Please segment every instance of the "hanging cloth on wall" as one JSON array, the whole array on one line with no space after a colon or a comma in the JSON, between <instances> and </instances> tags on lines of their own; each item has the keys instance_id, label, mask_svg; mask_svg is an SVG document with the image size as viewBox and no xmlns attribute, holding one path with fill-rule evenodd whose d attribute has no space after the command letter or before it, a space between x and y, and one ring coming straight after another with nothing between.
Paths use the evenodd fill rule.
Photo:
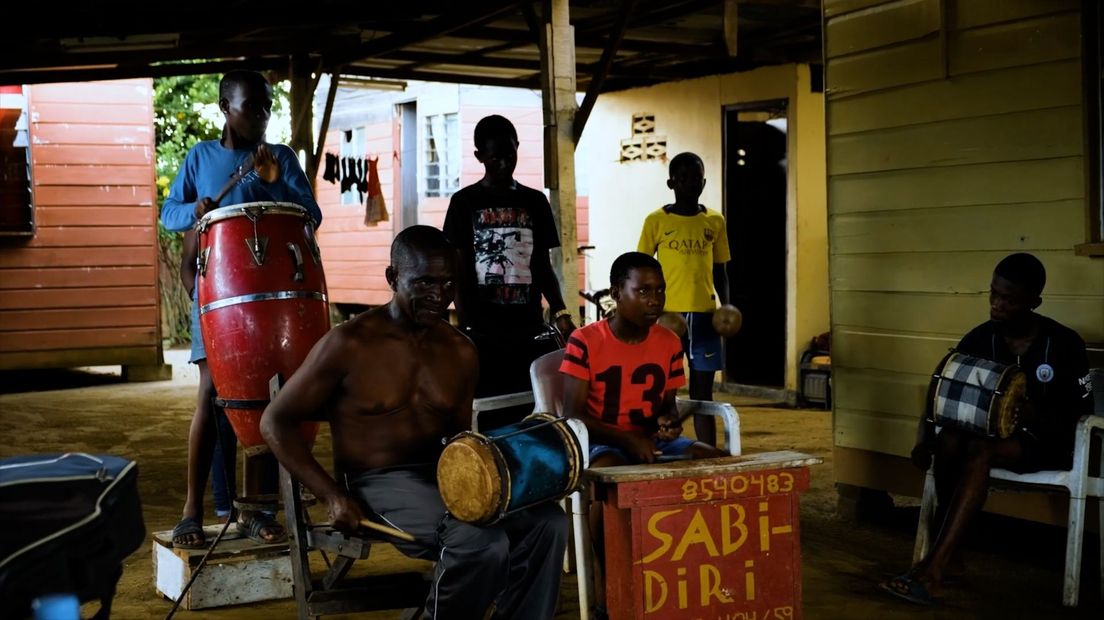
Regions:
<instances>
[{"instance_id":1,"label":"hanging cloth on wall","mask_svg":"<svg viewBox=\"0 0 1104 620\"><path fill-rule=\"evenodd\" d=\"M368 193L369 179L369 165L367 160L361 159L363 160L358 160L358 173L357 188L360 193Z\"/></svg>"},{"instance_id":2,"label":"hanging cloth on wall","mask_svg":"<svg viewBox=\"0 0 1104 620\"><path fill-rule=\"evenodd\" d=\"M378 173L377 165L379 157L367 159L368 172L366 186L367 196L365 218L365 226L374 226L381 222L385 222L389 219Z\"/></svg>"},{"instance_id":3,"label":"hanging cloth on wall","mask_svg":"<svg viewBox=\"0 0 1104 620\"><path fill-rule=\"evenodd\" d=\"M353 186L355 182L355 161L350 157L346 157L341 160L341 177L340 188L342 193L348 192Z\"/></svg>"},{"instance_id":4,"label":"hanging cloth on wall","mask_svg":"<svg viewBox=\"0 0 1104 620\"><path fill-rule=\"evenodd\" d=\"M337 155L327 152L325 155L325 165L322 179L332 184L337 182L339 178L339 159Z\"/></svg>"},{"instance_id":5,"label":"hanging cloth on wall","mask_svg":"<svg viewBox=\"0 0 1104 620\"><path fill-rule=\"evenodd\" d=\"M365 160L358 158L356 161L356 172L355 185L358 192L358 203L364 202L368 183L367 178L368 174L367 166Z\"/></svg>"}]
</instances>

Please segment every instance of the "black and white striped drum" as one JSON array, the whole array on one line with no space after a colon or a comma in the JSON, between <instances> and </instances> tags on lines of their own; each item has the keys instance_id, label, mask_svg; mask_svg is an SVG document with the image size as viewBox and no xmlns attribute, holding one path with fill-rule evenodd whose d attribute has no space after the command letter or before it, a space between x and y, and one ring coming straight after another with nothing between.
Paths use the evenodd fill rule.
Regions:
<instances>
[{"instance_id":1,"label":"black and white striped drum","mask_svg":"<svg viewBox=\"0 0 1104 620\"><path fill-rule=\"evenodd\" d=\"M979 435L1002 438L1007 438L1020 427L1023 408L1026 397L1026 376L1019 366L1001 364L993 361L952 351L940 363L933 375L929 392L931 419L937 426L949 426L966 430Z\"/></svg>"}]
</instances>

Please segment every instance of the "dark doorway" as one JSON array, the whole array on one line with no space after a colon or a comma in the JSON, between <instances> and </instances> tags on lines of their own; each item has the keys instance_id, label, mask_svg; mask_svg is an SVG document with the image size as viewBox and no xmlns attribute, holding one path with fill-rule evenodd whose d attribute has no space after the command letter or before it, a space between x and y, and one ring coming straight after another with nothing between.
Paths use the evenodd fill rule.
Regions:
<instances>
[{"instance_id":1,"label":"dark doorway","mask_svg":"<svg viewBox=\"0 0 1104 620\"><path fill-rule=\"evenodd\" d=\"M743 327L739 333L727 341L726 357L727 379L742 384L780 387L784 385L786 352L787 250L787 131L786 100L727 107L724 112L724 183L725 209L732 260L728 267L730 300L743 313Z\"/></svg>"}]
</instances>

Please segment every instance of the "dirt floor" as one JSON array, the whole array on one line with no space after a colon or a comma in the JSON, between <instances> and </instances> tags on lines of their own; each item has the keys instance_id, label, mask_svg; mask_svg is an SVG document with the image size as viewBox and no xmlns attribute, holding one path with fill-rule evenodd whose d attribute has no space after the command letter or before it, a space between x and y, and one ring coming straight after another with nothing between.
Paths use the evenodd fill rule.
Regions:
<instances>
[{"instance_id":1,"label":"dirt floor","mask_svg":"<svg viewBox=\"0 0 1104 620\"><path fill-rule=\"evenodd\" d=\"M745 398L731 398L739 410L745 454L790 448L825 459L812 468L812 489L802 497L801 518L805 619L863 618L910 619L931 618L1101 618L1099 562L1095 535L1086 535L1080 609L1070 610L1060 606L1065 530L985 514L974 526L964 556L967 573L949 587L945 601L938 608L920 608L891 598L875 589L879 580L908 568L917 514L916 501L902 498L875 519L856 520L837 516L831 454L831 415L825 411L788 409ZM76 451L120 455L137 461L148 541L128 559L116 599L114 618L163 618L172 605L156 594L152 584L149 533L171 528L179 517L185 490L185 442L194 404L196 376L183 362L183 351L171 351L166 355L175 365L173 381L133 384L121 382L116 369L0 373L0 457L45 452ZM265 619L296 617L292 600L214 610L177 612L180 618ZM391 548L374 553L364 570L384 572L412 564ZM578 617L575 577L564 577L559 618ZM360 618L395 618L395 612L354 616ZM319 446L328 445L328 435L321 436ZM319 454L327 458L329 450L319 447Z\"/></svg>"}]
</instances>

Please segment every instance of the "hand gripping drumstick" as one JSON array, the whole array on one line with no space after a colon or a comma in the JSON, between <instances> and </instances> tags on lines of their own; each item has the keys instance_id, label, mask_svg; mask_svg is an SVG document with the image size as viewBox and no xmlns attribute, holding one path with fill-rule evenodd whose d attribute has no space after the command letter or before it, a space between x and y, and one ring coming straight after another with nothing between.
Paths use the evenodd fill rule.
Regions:
<instances>
[{"instance_id":1,"label":"hand gripping drumstick","mask_svg":"<svg viewBox=\"0 0 1104 620\"><path fill-rule=\"evenodd\" d=\"M415 542L416 540L414 536L408 533L383 525L374 522L367 519L360 519L359 525L366 528L373 529L404 541L411 542Z\"/></svg>"}]
</instances>

